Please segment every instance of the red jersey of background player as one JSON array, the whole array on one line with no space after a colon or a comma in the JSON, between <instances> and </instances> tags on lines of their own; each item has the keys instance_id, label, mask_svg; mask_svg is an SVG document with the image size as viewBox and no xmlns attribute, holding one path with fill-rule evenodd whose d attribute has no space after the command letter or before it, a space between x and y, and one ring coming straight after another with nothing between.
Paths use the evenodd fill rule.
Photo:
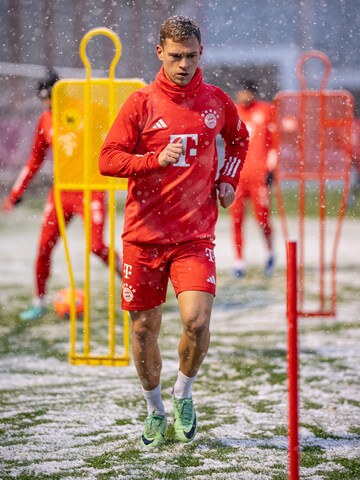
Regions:
<instances>
[{"instance_id":1,"label":"red jersey of background player","mask_svg":"<svg viewBox=\"0 0 360 480\"><path fill-rule=\"evenodd\" d=\"M246 81L237 93L237 109L239 114L249 130L250 140L246 160L235 195L235 200L230 209L232 220L234 246L235 250L234 273L237 277L245 276L245 267L243 241L243 232L246 202L249 200L253 203L254 215L263 232L268 251L268 256L265 266L264 273L268 276L272 274L274 268L275 260L273 249L272 228L270 221L270 198L268 186L276 163L276 154L274 138L273 108L270 103L258 101L255 97L257 90L256 85L250 81Z\"/></svg>"},{"instance_id":2,"label":"red jersey of background player","mask_svg":"<svg viewBox=\"0 0 360 480\"><path fill-rule=\"evenodd\" d=\"M213 239L217 213L217 201L215 186L218 164L215 137L221 133L225 142L225 161L219 175L218 182L228 182L236 188L248 147L248 133L246 127L239 117L232 100L219 88L203 83L200 68L188 86L180 87L167 79L162 68L153 83L134 93L128 98L110 130L101 152L99 163L101 174L129 178L123 241L135 243L172 244L199 239ZM157 157L167 144L181 140L185 151L177 162L167 169L160 166Z\"/></svg>"},{"instance_id":3,"label":"red jersey of background player","mask_svg":"<svg viewBox=\"0 0 360 480\"><path fill-rule=\"evenodd\" d=\"M271 165L269 169L268 158L269 153L274 147L274 133L272 128L273 122L273 114L272 105L268 102L254 101L247 107L237 103L237 108L241 119L243 120L247 127L249 132L250 138L249 148L247 154L247 160L241 174L241 180L259 182L263 183L269 170L273 169L275 165Z\"/></svg>"}]
</instances>

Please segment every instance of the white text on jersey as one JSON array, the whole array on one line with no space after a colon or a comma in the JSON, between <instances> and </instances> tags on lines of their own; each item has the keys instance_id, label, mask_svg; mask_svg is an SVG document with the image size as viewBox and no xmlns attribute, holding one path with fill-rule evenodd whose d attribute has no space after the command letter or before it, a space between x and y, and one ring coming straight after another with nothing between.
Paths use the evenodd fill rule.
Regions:
<instances>
[{"instance_id":1,"label":"white text on jersey","mask_svg":"<svg viewBox=\"0 0 360 480\"><path fill-rule=\"evenodd\" d=\"M196 156L197 152L198 138L198 134L175 134L170 136L170 143L177 143L181 138L185 154L181 154L177 163L173 164L174 167L187 167L191 165L187 162L188 158Z\"/></svg>"}]
</instances>

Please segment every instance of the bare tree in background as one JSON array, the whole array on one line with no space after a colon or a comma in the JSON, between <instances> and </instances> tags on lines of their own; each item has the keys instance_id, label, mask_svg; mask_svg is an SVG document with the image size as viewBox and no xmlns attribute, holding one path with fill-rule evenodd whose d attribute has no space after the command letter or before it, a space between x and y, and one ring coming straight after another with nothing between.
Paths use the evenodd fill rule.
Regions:
<instances>
[{"instance_id":1,"label":"bare tree in background","mask_svg":"<svg viewBox=\"0 0 360 480\"><path fill-rule=\"evenodd\" d=\"M42 48L44 63L46 67L54 67L54 54L55 46L56 42L54 36L54 20L53 2L48 0L42 0L43 25Z\"/></svg>"}]
</instances>

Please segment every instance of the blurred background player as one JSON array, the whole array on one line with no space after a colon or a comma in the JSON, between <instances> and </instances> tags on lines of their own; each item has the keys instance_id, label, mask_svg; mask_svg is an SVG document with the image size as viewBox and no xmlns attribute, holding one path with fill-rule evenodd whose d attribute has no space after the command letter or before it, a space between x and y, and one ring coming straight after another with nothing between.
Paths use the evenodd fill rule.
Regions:
<instances>
[{"instance_id":1,"label":"blurred background player","mask_svg":"<svg viewBox=\"0 0 360 480\"><path fill-rule=\"evenodd\" d=\"M354 117L353 121L352 134L352 161L350 183L350 189L348 198L347 203L347 208L356 208L357 202L356 200L360 193L360 117Z\"/></svg>"},{"instance_id":2,"label":"blurred background player","mask_svg":"<svg viewBox=\"0 0 360 480\"><path fill-rule=\"evenodd\" d=\"M52 133L51 92L54 85L59 79L58 73L50 69L47 73L47 77L39 81L37 89L38 95L43 103L44 110L39 119L36 129L30 156L26 164L22 169L9 194L2 204L2 209L8 213L21 201L21 197L27 188L30 182L39 170L46 156L47 151L52 145ZM36 290L32 305L26 310L20 313L20 320L34 320L43 316L46 312L46 285L50 274L51 264L51 253L56 244L60 234L55 205L53 188L50 189L44 210L37 253L35 274ZM92 192L90 209L91 223L91 251L101 258L108 265L109 249L104 242L103 232L106 213L105 192ZM66 223L67 225L76 214L84 215L83 191L62 191L61 196L62 206ZM116 271L121 276L121 259L116 253Z\"/></svg>"},{"instance_id":3,"label":"blurred background player","mask_svg":"<svg viewBox=\"0 0 360 480\"><path fill-rule=\"evenodd\" d=\"M247 200L251 200L256 218L264 234L268 254L264 270L266 276L272 275L275 264L275 257L273 249L273 240L272 227L270 221L270 188L273 178L273 170L276 164L276 152L274 148L272 114L272 105L268 102L260 101L256 98L257 92L257 86L252 80L245 80L240 88L236 93L236 103L239 115L246 125L250 136L250 143L245 162L236 191L235 200L230 209L232 221L234 246L235 250L234 273L235 277L242 277L246 274L243 247L244 220Z\"/></svg>"}]
</instances>

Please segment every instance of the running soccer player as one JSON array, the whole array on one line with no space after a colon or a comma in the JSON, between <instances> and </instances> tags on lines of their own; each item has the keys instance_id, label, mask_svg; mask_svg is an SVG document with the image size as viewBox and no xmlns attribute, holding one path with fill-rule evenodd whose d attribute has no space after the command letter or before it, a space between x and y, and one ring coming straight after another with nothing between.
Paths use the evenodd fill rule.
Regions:
<instances>
[{"instance_id":1,"label":"running soccer player","mask_svg":"<svg viewBox=\"0 0 360 480\"><path fill-rule=\"evenodd\" d=\"M268 102L260 101L256 98L258 89L253 81L245 81L240 89L236 94L236 103L239 115L247 126L250 136L250 141L246 164L241 173L241 177L235 193L235 200L230 209L233 229L233 239L235 250L234 275L239 278L245 275L245 266L243 242L243 237L245 210L247 199L252 201L255 217L263 232L268 253L264 271L265 276L271 276L275 266L275 257L273 247L273 231L270 219L270 194L269 189L272 179L272 172L276 165L276 151L274 145L274 125L272 117L272 105Z\"/></svg>"},{"instance_id":2,"label":"running soccer player","mask_svg":"<svg viewBox=\"0 0 360 480\"><path fill-rule=\"evenodd\" d=\"M353 119L352 134L351 138L352 152L352 161L351 170L350 185L350 189L347 202L347 207L350 208L354 207L356 204L356 196L358 196L360 192L360 118L356 117Z\"/></svg>"},{"instance_id":3,"label":"running soccer player","mask_svg":"<svg viewBox=\"0 0 360 480\"><path fill-rule=\"evenodd\" d=\"M51 101L51 91L54 85L59 79L58 73L50 69L46 78L38 83L38 96L43 101L44 110L39 119L35 132L31 153L26 165L22 169L9 194L2 204L2 209L7 212L11 211L15 205L19 203L23 194L31 181L37 173L46 157L46 153L52 145L52 124ZM41 318L46 312L46 286L50 273L52 252L58 240L60 234L55 205L53 188L48 195L43 216L37 253L35 278L36 282L36 292L31 306L26 310L20 313L20 319L26 321ZM103 232L106 212L105 199L105 192L93 192L91 198L90 214L91 218L91 250L108 265L109 248L104 242ZM61 198L65 221L67 225L76 214L84 215L83 200L83 193L79 191L65 191L61 193ZM116 270L121 276L121 258L116 254Z\"/></svg>"},{"instance_id":4,"label":"running soccer player","mask_svg":"<svg viewBox=\"0 0 360 480\"><path fill-rule=\"evenodd\" d=\"M157 54L162 66L154 82L131 95L125 103L111 128L100 153L99 165L102 175L128 178L128 195L126 200L123 239L123 269L122 308L130 312L132 321L133 357L146 401L148 414L141 439L144 447L158 447L163 445L167 419L161 392L161 375L162 363L158 340L162 317L162 304L165 300L169 278L177 296L183 329L178 348L179 362L178 376L172 391L175 435L179 442L189 442L194 439L197 429L197 420L192 397L192 385L208 350L210 337L209 324L216 287L216 276L214 246L214 233L218 212L217 199L225 209L232 203L248 145L248 133L238 114L234 102L221 89L203 82L202 73L198 65L203 49L199 27L192 19L182 16L172 16L164 22L161 28ZM223 136L225 143L225 161L217 179L218 158L216 148L216 137L219 133Z\"/></svg>"}]
</instances>

